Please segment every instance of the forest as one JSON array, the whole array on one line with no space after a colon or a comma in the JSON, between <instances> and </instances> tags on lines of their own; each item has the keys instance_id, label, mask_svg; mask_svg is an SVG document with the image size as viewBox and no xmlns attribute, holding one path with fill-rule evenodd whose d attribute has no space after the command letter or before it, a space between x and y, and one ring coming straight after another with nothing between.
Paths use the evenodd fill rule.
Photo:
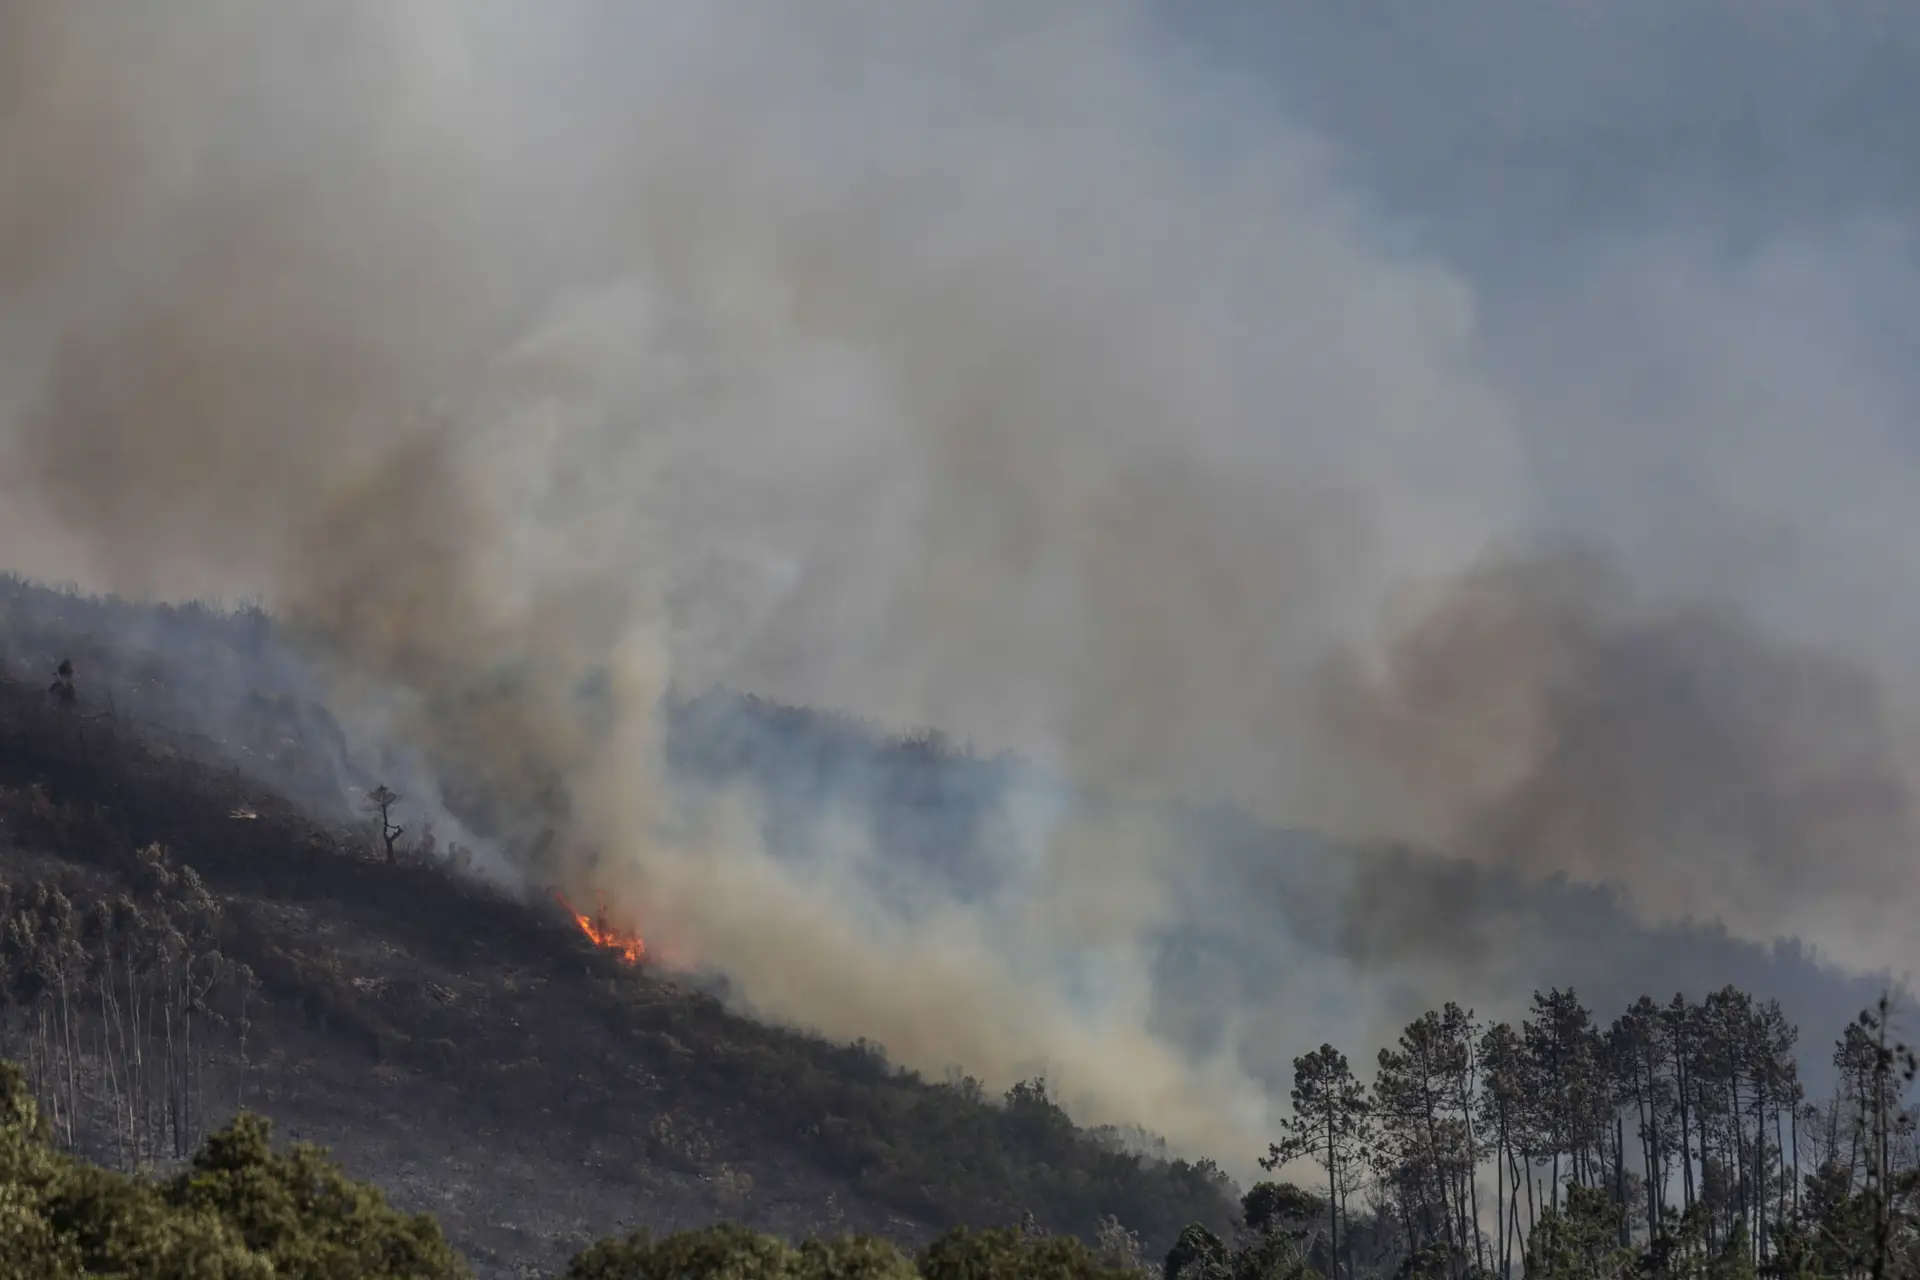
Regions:
<instances>
[{"instance_id":1,"label":"forest","mask_svg":"<svg viewBox=\"0 0 1920 1280\"><path fill-rule=\"evenodd\" d=\"M1307 1234L1304 1254L1324 1276L1815 1275L1915 1274L1920 1262L1915 1196L1920 1187L1919 1109L1909 1100L1916 1054L1897 1034L1898 1009L1886 998L1845 1025L1831 1045L1834 1091L1811 1098L1801 1082L1798 1029L1769 1001L1728 985L1698 1001L1643 997L1605 1023L1568 990L1538 991L1521 1023L1481 1021L1454 1002L1414 1020L1378 1055L1371 1084L1362 1083L1340 1050L1328 1044L1295 1060L1290 1117L1261 1162L1269 1170L1309 1160L1324 1176L1308 1206L1298 1193L1289 1202ZM1193 1249L1224 1257L1225 1245L1190 1232Z\"/></svg>"},{"instance_id":2,"label":"forest","mask_svg":"<svg viewBox=\"0 0 1920 1280\"><path fill-rule=\"evenodd\" d=\"M1145 1280L1302 1280L1330 1276L1624 1280L1629 1277L1884 1277L1920 1274L1920 1224L1911 1049L1891 1036L1887 1004L1849 1022L1832 1049L1843 1085L1821 1103L1806 1099L1793 1069L1796 1032L1768 1005L1729 987L1697 1003L1639 1001L1603 1030L1569 991L1541 993L1524 1023L1482 1026L1455 1004L1420 1018L1380 1055L1373 1085L1363 1086L1331 1045L1297 1059L1292 1118L1261 1164L1272 1168L1306 1156L1326 1173L1325 1196L1290 1182L1261 1182L1241 1197L1239 1223L1225 1236L1195 1222L1157 1264L1119 1221L1108 1219L1090 1242L1042 1230L1029 1214L1016 1226L948 1231L911 1258L888 1241L853 1235L789 1243L724 1221L657 1239L645 1231L592 1243L572 1257L565 1280L664 1280L699 1276L924 1277L928 1280ZM43 1114L25 1071L0 1065L0 1260L9 1275L448 1277L470 1274L430 1216L398 1212L307 1143L275 1152L268 1123L246 1112L209 1137L172 1177L111 1172L63 1151L58 1109ZM66 1020L53 987L27 998L40 1044ZM169 1083L159 1111L171 1115L186 1095ZM38 1092L58 1099L63 1081L43 1073ZM1479 1193L1490 1169L1496 1189L1486 1204Z\"/></svg>"}]
</instances>

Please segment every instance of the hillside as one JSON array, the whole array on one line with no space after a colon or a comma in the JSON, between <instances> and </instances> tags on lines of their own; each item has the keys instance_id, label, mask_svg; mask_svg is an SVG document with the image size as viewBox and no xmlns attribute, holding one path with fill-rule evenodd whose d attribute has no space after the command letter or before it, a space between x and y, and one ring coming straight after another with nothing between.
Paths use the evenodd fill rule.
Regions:
<instances>
[{"instance_id":1,"label":"hillside","mask_svg":"<svg viewBox=\"0 0 1920 1280\"><path fill-rule=\"evenodd\" d=\"M431 1215L397 1212L378 1188L351 1178L324 1151L306 1143L276 1144L270 1123L244 1114L207 1137L178 1171L164 1178L107 1169L65 1152L16 1063L0 1063L0 1274L48 1280L104 1275L209 1280L466 1280L473 1272ZM809 1280L970 1280L984 1275L1072 1280L1136 1280L1155 1271L1134 1237L1108 1229L1096 1245L1023 1226L979 1231L955 1227L910 1257L888 1241L853 1234L787 1241L722 1221L661 1238L645 1230L595 1241L569 1260L564 1280L642 1280L647 1277L751 1275ZM1249 1241L1237 1251L1197 1227L1184 1234L1167 1261L1171 1270L1195 1255L1194 1241L1246 1272L1257 1266L1272 1280L1302 1280L1308 1273L1296 1241L1298 1223L1275 1209L1304 1207L1296 1198L1248 1198Z\"/></svg>"},{"instance_id":2,"label":"hillside","mask_svg":"<svg viewBox=\"0 0 1920 1280\"><path fill-rule=\"evenodd\" d=\"M1487 1016L1517 1017L1537 989L1573 988L1600 1007L1623 1007L1644 993L1703 995L1730 984L1778 999L1789 1019L1809 1027L1826 1027L1840 1010L1870 1007L1891 976L1842 971L1793 938L1760 943L1733 936L1713 920L1650 926L1607 887L1493 869L1414 850L1341 848L1307 832L1274 829L1229 806L1190 806L1167 815L1166 830L1181 852L1180 900L1167 906L1148 940L1158 999L1156 1032L1197 1051L1213 1049L1237 1029L1239 1050L1282 1096L1291 1084L1291 1055L1324 1040L1377 1047L1440 1000L1461 999ZM840 716L711 690L674 705L669 740L672 764L690 781L743 781L769 800L768 844L800 858L817 826L829 836L848 813L863 815L872 843L958 900L989 899L1011 873L997 855L994 824L1020 791L1059 785L1028 763L1006 757L980 758L932 735L896 740ZM1810 1088L1822 1094L1834 1085L1824 1053L1803 1063Z\"/></svg>"},{"instance_id":3,"label":"hillside","mask_svg":"<svg viewBox=\"0 0 1920 1280\"><path fill-rule=\"evenodd\" d=\"M1149 1135L1078 1131L1042 1089L995 1098L966 1078L935 1083L893 1070L874 1046L833 1044L736 1016L717 981L634 969L589 944L559 905L496 891L408 840L394 866L348 800L405 762L367 764L260 612L95 599L10 580L0 585L0 858L13 900L51 921L166 879L149 846L205 884L208 903L181 908L225 958L248 966L259 985L246 1004L234 991L192 1080L201 1097L187 1128L216 1123L240 1101L276 1119L288 1135L323 1142L407 1208L431 1209L481 1267L554 1266L583 1241L639 1225L676 1230L727 1215L770 1231L868 1230L912 1245L953 1223L1008 1224L1029 1210L1047 1225L1088 1236L1111 1214L1160 1252L1189 1220L1222 1225L1232 1209L1215 1170L1130 1156ZM1173 816L1190 873L1153 947L1158 1034L1203 1051L1235 1028L1244 1059L1284 1094L1291 1080L1286 1045L1323 1037L1367 1053L1440 998L1469 1000L1489 1015L1523 1006L1536 987L1573 986L1602 1009L1678 989L1699 995L1729 984L1777 997L1791 1020L1818 1029L1877 997L1878 979L1833 971L1793 943L1753 946L1708 925L1649 929L1605 891L1560 881L1535 882L1404 851L1344 851L1216 807ZM858 814L891 870L938 883L958 900L990 895L1008 871L996 858L995 823L1018 789L1054 785L1027 762L978 758L933 736L898 739L841 717L712 690L670 706L668 762L687 784L748 781L765 800L769 847L802 858L824 818ZM82 1016L74 1143L98 1158L119 1161L113 1091L87 1044L101 1012ZM14 950L5 1054L32 1056L35 956ZM1386 879L1447 910L1415 920L1367 897ZM76 667L74 706L48 697L47 681L62 658ZM485 826L484 798L452 794L446 806L471 827ZM1831 1088L1824 1053L1805 1054L1804 1079L1816 1098ZM194 1136L165 1131L155 1155L177 1160ZM1253 1134L1235 1160L1259 1155L1269 1135Z\"/></svg>"},{"instance_id":4,"label":"hillside","mask_svg":"<svg viewBox=\"0 0 1920 1280\"><path fill-rule=\"evenodd\" d=\"M557 904L523 902L456 872L444 858L408 857L388 866L361 824L317 817L285 795L322 793L323 712L266 697L254 740L220 742L177 711L217 684L245 647L206 641L244 634L245 618L144 611L145 645L104 625L117 607L16 585L8 598L0 698L0 850L9 901L7 1017L0 1052L28 1062L73 1146L98 1159L176 1161L238 1104L262 1111L287 1135L328 1145L353 1174L379 1182L402 1208L431 1210L485 1274L556 1265L588 1239L642 1227L673 1230L725 1216L781 1235L860 1229L913 1246L952 1223L1007 1225L1030 1211L1045 1225L1089 1235L1110 1214L1162 1249L1189 1220L1225 1223L1233 1212L1224 1179L1210 1167L1143 1159L1074 1126L1039 1087L992 1099L971 1079L938 1084L892 1069L870 1045L838 1045L730 1015L716 996L591 946ZM147 976L101 980L150 938L187 973L203 957L209 985L175 1002ZM147 1007L146 1093L127 1088L126 1011ZM45 675L64 657L77 668L73 706L49 697ZM178 1013L163 1051L155 1010Z\"/></svg>"}]
</instances>

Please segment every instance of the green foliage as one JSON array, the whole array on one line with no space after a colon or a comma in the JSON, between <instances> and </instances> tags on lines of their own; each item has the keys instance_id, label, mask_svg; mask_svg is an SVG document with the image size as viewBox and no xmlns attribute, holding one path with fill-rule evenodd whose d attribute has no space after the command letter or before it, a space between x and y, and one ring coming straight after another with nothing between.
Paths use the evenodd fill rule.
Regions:
<instances>
[{"instance_id":1,"label":"green foliage","mask_svg":"<svg viewBox=\"0 0 1920 1280\"><path fill-rule=\"evenodd\" d=\"M217 1035L243 1034L256 981L249 966L233 962L221 949L222 908L191 867L176 867L163 847L150 843L128 859L123 891L107 890L76 876L0 886L0 1035L25 1058L30 1086L47 1107L53 1130L69 1150L86 1138L116 1150L123 1165L158 1157L185 1158L201 1131L208 1042Z\"/></svg>"},{"instance_id":2,"label":"green foliage","mask_svg":"<svg viewBox=\"0 0 1920 1280\"><path fill-rule=\"evenodd\" d=\"M1283 1231L1296 1237L1305 1233L1307 1225L1325 1216L1328 1206L1323 1199L1291 1183L1260 1182L1248 1191L1241 1199L1242 1219L1247 1229L1262 1235Z\"/></svg>"},{"instance_id":3,"label":"green foliage","mask_svg":"<svg viewBox=\"0 0 1920 1280\"><path fill-rule=\"evenodd\" d=\"M273 1152L268 1121L244 1114L208 1139L188 1170L165 1186L166 1200L186 1211L214 1215L237 1228L248 1247L271 1261L277 1275L326 1280L450 1277L465 1275L465 1268L429 1215L405 1215L391 1208L377 1189L347 1178L317 1147L297 1143L284 1153Z\"/></svg>"},{"instance_id":4,"label":"green foliage","mask_svg":"<svg viewBox=\"0 0 1920 1280\"><path fill-rule=\"evenodd\" d=\"M1270 1229L1254 1231L1244 1236L1236 1248L1198 1223L1187 1227L1166 1257L1162 1270L1163 1280L1302 1280L1317 1276L1300 1247L1299 1238L1304 1232L1286 1230L1279 1224L1297 1208L1321 1209L1312 1198L1294 1188L1273 1184L1263 1184L1247 1197L1261 1207L1260 1218L1270 1223ZM1272 1201L1284 1206L1274 1215L1264 1211Z\"/></svg>"},{"instance_id":5,"label":"green foliage","mask_svg":"<svg viewBox=\"0 0 1920 1280\"><path fill-rule=\"evenodd\" d=\"M1076 1238L1000 1229L974 1231L963 1228L947 1233L924 1250L917 1260L919 1274L926 1280L1139 1280L1135 1273L1110 1267Z\"/></svg>"},{"instance_id":6,"label":"green foliage","mask_svg":"<svg viewBox=\"0 0 1920 1280\"><path fill-rule=\"evenodd\" d=\"M1295 1239L1285 1233L1275 1233L1257 1237L1231 1253L1229 1260L1231 1280L1318 1280L1319 1273L1312 1267Z\"/></svg>"},{"instance_id":7,"label":"green foliage","mask_svg":"<svg viewBox=\"0 0 1920 1280\"><path fill-rule=\"evenodd\" d=\"M1612 1201L1604 1191L1568 1184L1564 1203L1559 1208L1547 1207L1527 1242L1527 1271L1539 1280L1614 1280L1634 1274L1637 1261L1633 1252L1618 1245L1626 1208Z\"/></svg>"},{"instance_id":8,"label":"green foliage","mask_svg":"<svg viewBox=\"0 0 1920 1280\"><path fill-rule=\"evenodd\" d=\"M808 1240L797 1247L735 1225L724 1223L655 1240L645 1231L621 1240L600 1241L576 1256L565 1274L567 1280L760 1280L911 1280L915 1273L910 1262L891 1244L861 1236L830 1241Z\"/></svg>"},{"instance_id":9,"label":"green foliage","mask_svg":"<svg viewBox=\"0 0 1920 1280\"><path fill-rule=\"evenodd\" d=\"M1166 1257L1163 1269L1164 1280L1228 1280L1232 1273L1230 1250L1222 1238L1198 1223L1190 1225L1183 1231Z\"/></svg>"},{"instance_id":10,"label":"green foliage","mask_svg":"<svg viewBox=\"0 0 1920 1280\"><path fill-rule=\"evenodd\" d=\"M854 1236L832 1241L809 1240L795 1247L738 1226L721 1224L656 1240L641 1232L624 1240L599 1242L576 1256L566 1273L566 1280L906 1280L916 1276L929 1280L1136 1280L1135 1272L1110 1266L1075 1238L1009 1230L954 1230L934 1241L914 1263L886 1242Z\"/></svg>"},{"instance_id":11,"label":"green foliage","mask_svg":"<svg viewBox=\"0 0 1920 1280\"><path fill-rule=\"evenodd\" d=\"M172 1206L152 1183L124 1177L55 1153L21 1071L12 1063L0 1063L0 1216L0 1275L57 1279L90 1275L218 1280L273 1276L270 1262L249 1250L235 1229L212 1215Z\"/></svg>"},{"instance_id":12,"label":"green foliage","mask_svg":"<svg viewBox=\"0 0 1920 1280\"><path fill-rule=\"evenodd\" d=\"M208 1140L188 1171L162 1184L105 1170L55 1151L19 1068L0 1062L0 1275L45 1277L114 1276L160 1280L292 1280L454 1280L469 1273L430 1218L392 1211L375 1189L350 1181L312 1147L274 1153L265 1121L244 1116Z\"/></svg>"}]
</instances>

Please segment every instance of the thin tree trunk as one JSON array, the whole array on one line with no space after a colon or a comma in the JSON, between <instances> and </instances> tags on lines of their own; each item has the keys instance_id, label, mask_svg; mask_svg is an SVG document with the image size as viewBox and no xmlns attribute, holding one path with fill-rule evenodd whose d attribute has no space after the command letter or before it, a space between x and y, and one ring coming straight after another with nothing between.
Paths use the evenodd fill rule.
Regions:
<instances>
[{"instance_id":1,"label":"thin tree trunk","mask_svg":"<svg viewBox=\"0 0 1920 1280\"><path fill-rule=\"evenodd\" d=\"M1471 1098L1463 1098L1463 1113L1466 1117L1467 1161L1466 1181L1467 1185L1467 1205L1471 1213L1471 1237L1474 1243L1476 1263L1480 1271L1485 1272L1487 1263L1483 1234L1479 1229L1479 1214L1477 1198L1477 1154L1472 1123Z\"/></svg>"},{"instance_id":2,"label":"thin tree trunk","mask_svg":"<svg viewBox=\"0 0 1920 1280\"><path fill-rule=\"evenodd\" d=\"M1795 1179L1787 1167L1788 1153L1782 1127L1782 1108L1776 1104L1773 1111L1775 1138L1775 1147L1781 1167L1775 1206L1775 1223L1785 1222L1788 1210L1787 1206L1790 1194L1790 1185Z\"/></svg>"},{"instance_id":3,"label":"thin tree trunk","mask_svg":"<svg viewBox=\"0 0 1920 1280\"><path fill-rule=\"evenodd\" d=\"M1422 1058L1415 1064L1422 1074L1421 1087L1428 1158L1431 1164L1433 1185L1439 1194L1439 1215L1444 1228L1449 1249L1449 1273L1456 1273L1465 1249L1456 1242L1453 1212L1448 1200L1446 1165L1438 1142L1434 1098L1428 1087L1433 1079L1432 1067Z\"/></svg>"},{"instance_id":4,"label":"thin tree trunk","mask_svg":"<svg viewBox=\"0 0 1920 1280\"><path fill-rule=\"evenodd\" d=\"M1766 1110L1764 1069L1755 1074L1755 1147L1753 1165L1755 1227L1753 1245L1757 1258L1763 1260L1767 1255L1767 1220L1766 1213L1768 1193L1767 1174L1767 1152L1765 1142L1765 1122Z\"/></svg>"},{"instance_id":5,"label":"thin tree trunk","mask_svg":"<svg viewBox=\"0 0 1920 1280\"><path fill-rule=\"evenodd\" d=\"M1514 1241L1518 1234L1518 1216L1520 1185L1517 1177L1511 1184L1508 1190L1509 1204L1508 1225L1503 1242L1504 1255L1503 1276L1510 1277L1512 1272L1513 1248Z\"/></svg>"},{"instance_id":6,"label":"thin tree trunk","mask_svg":"<svg viewBox=\"0 0 1920 1280\"><path fill-rule=\"evenodd\" d=\"M1504 1251L1506 1235L1505 1178L1504 1162L1507 1155L1504 1124L1499 1131L1494 1162L1496 1167L1496 1230L1498 1243L1495 1250L1496 1262L1503 1276L1506 1272Z\"/></svg>"},{"instance_id":7,"label":"thin tree trunk","mask_svg":"<svg viewBox=\"0 0 1920 1280\"><path fill-rule=\"evenodd\" d=\"M1793 1207L1796 1214L1801 1210L1800 1195L1802 1178L1800 1161L1798 1151L1798 1118L1799 1106L1794 1105L1791 1115L1791 1135L1794 1172L1792 1193L1793 1197Z\"/></svg>"},{"instance_id":8,"label":"thin tree trunk","mask_svg":"<svg viewBox=\"0 0 1920 1280\"><path fill-rule=\"evenodd\" d=\"M177 1062L177 1051L173 1028L173 1014L171 993L163 1001L165 1036L166 1062L167 1123L171 1133L170 1153L177 1159L180 1155L180 1128Z\"/></svg>"},{"instance_id":9,"label":"thin tree trunk","mask_svg":"<svg viewBox=\"0 0 1920 1280\"><path fill-rule=\"evenodd\" d=\"M1687 1047L1683 1033L1676 1036L1675 1059L1678 1102L1680 1114L1684 1209L1691 1212L1695 1203L1692 1139L1690 1124L1689 1074L1685 1065L1685 1054Z\"/></svg>"},{"instance_id":10,"label":"thin tree trunk","mask_svg":"<svg viewBox=\"0 0 1920 1280\"><path fill-rule=\"evenodd\" d=\"M1528 1240L1537 1226L1536 1186L1537 1176L1532 1158L1530 1154L1526 1161L1526 1187L1528 1211Z\"/></svg>"},{"instance_id":11,"label":"thin tree trunk","mask_svg":"<svg viewBox=\"0 0 1920 1280\"><path fill-rule=\"evenodd\" d=\"M1648 1184L1648 1221L1650 1242L1658 1237L1659 1231L1660 1202L1664 1194L1664 1180L1661 1175L1662 1166L1659 1124L1657 1078L1653 1051L1650 1047L1644 1057L1646 1069L1646 1098L1643 1160ZM1649 1035L1658 1035L1656 1021Z\"/></svg>"},{"instance_id":12,"label":"thin tree trunk","mask_svg":"<svg viewBox=\"0 0 1920 1280\"><path fill-rule=\"evenodd\" d=\"M1850 1189L1857 1169L1863 1174L1871 1163L1870 1153L1863 1161L1860 1145L1862 1133L1868 1122L1868 1095L1864 1081L1855 1081L1860 1123L1850 1125L1849 1180Z\"/></svg>"},{"instance_id":13,"label":"thin tree trunk","mask_svg":"<svg viewBox=\"0 0 1920 1280\"><path fill-rule=\"evenodd\" d=\"M1327 1165L1329 1178L1330 1256L1338 1280L1339 1262L1339 1237L1338 1154L1333 1108L1329 1106L1327 1114Z\"/></svg>"},{"instance_id":14,"label":"thin tree trunk","mask_svg":"<svg viewBox=\"0 0 1920 1280\"><path fill-rule=\"evenodd\" d=\"M1614 1164L1615 1199L1620 1211L1618 1236L1620 1246L1625 1249L1630 1243L1629 1217L1626 1211L1624 1171L1624 1150L1623 1117L1616 1113Z\"/></svg>"},{"instance_id":15,"label":"thin tree trunk","mask_svg":"<svg viewBox=\"0 0 1920 1280\"><path fill-rule=\"evenodd\" d=\"M111 955L109 951L104 968L107 979L102 983L100 1044L114 1112L115 1141L118 1154L118 1167L125 1169L128 1165L128 1146L130 1123L122 1077L122 1063L116 1063L113 1041L118 1027L118 1010L112 987Z\"/></svg>"},{"instance_id":16,"label":"thin tree trunk","mask_svg":"<svg viewBox=\"0 0 1920 1280\"><path fill-rule=\"evenodd\" d=\"M1748 1175L1742 1119L1740 1110L1737 1065L1732 1056L1732 1048L1729 1044L1728 1055L1729 1074L1728 1083L1730 1141L1734 1164L1734 1179L1735 1201L1739 1217L1744 1220L1748 1219Z\"/></svg>"},{"instance_id":17,"label":"thin tree trunk","mask_svg":"<svg viewBox=\"0 0 1920 1280\"><path fill-rule=\"evenodd\" d=\"M1347 1193L1344 1187L1341 1191L1339 1213L1346 1222L1349 1229L1346 1238L1348 1242L1346 1247L1347 1257L1347 1272L1350 1277L1355 1273L1352 1256L1351 1229L1350 1214L1347 1202ZM1331 1252L1330 1258L1336 1274L1334 1280L1339 1280L1340 1259L1338 1252Z\"/></svg>"},{"instance_id":18,"label":"thin tree trunk","mask_svg":"<svg viewBox=\"0 0 1920 1280\"><path fill-rule=\"evenodd\" d=\"M67 1096L67 1144L70 1151L77 1150L77 1137L76 1128L78 1112L76 1066L77 1048L72 1025L72 1012L66 974L62 972L59 983L59 1019Z\"/></svg>"}]
</instances>

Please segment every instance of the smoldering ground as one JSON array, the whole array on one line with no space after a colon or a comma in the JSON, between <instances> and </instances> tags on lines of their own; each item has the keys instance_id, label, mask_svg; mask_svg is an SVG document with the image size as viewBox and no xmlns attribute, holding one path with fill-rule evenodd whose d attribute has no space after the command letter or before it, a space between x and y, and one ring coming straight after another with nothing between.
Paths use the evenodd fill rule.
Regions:
<instances>
[{"instance_id":1,"label":"smoldering ground","mask_svg":"<svg viewBox=\"0 0 1920 1280\"><path fill-rule=\"evenodd\" d=\"M1338 1012L1301 1000L1277 1022L1270 989L1223 1002L1213 1035L1167 1035L1156 940L1219 909L1151 800L1229 796L1274 819L1621 883L1643 910L1725 915L1743 929L1806 929L1912 889L1885 847L1908 822L1900 712L1855 655L1768 612L1752 626L1664 581L1652 602L1575 563L1485 568L1494 539L1554 523L1555 446L1532 425L1540 391L1487 346L1471 281L1444 263L1382 248L1376 211L1335 177L1338 157L1234 83L1154 39L1144 9L1070 2L915 6L385 4L78 6L11 0L1 8L0 265L6 528L25 558L129 591L258 593L380 732L483 784L525 823L502 837L515 850L557 825L557 871L607 890L668 947L727 970L753 1005L936 1069L957 1062L998 1082L1044 1067L1094 1119L1137 1120L1221 1153L1259 1126L1288 1053L1401 1005L1356 988ZM1022 795L995 832L1007 873L973 897L893 867L853 820L802 864L766 849L755 794L682 790L660 768L663 696L716 682L1034 753L1064 780ZM1355 955L1421 935L1337 875L1325 898ZM1325 991L1354 972L1303 945L1295 960ZM1470 918L1433 936L1505 943Z\"/></svg>"}]
</instances>

